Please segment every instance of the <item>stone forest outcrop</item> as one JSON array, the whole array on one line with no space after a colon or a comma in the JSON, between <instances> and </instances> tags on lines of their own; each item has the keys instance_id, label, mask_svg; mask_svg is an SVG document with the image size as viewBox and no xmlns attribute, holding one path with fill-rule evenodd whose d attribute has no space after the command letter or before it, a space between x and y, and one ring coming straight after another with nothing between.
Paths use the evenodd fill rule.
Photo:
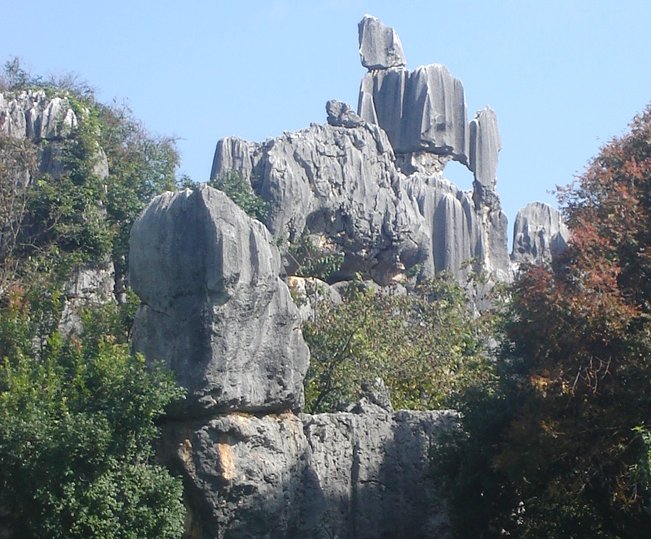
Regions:
<instances>
[{"instance_id":1,"label":"stone forest outcrop","mask_svg":"<svg viewBox=\"0 0 651 539\"><path fill-rule=\"evenodd\" d=\"M402 45L394 30L367 16L359 25L360 57L368 71L362 80L357 113L347 104L332 100L326 104L327 122L257 144L231 137L218 141L210 177L217 178L236 171L270 207L263 224L249 217L224 194L207 186L155 198L133 226L130 243L130 280L142 301L133 332L134 348L149 357L163 359L189 394L184 404L171 411L161 444L160 458L184 477L188 510L187 537L400 537L446 536L447 520L444 502L436 498L431 477L427 480L429 452L442 432L455 426L454 411L395 412L369 395L345 412L313 415L301 414L308 352L300 331L301 315L292 301L285 277L296 280L286 247L308 237L322 250L342 256L342 264L328 280L343 282L359 274L382 285L449 272L461 281L471 271L485 271L495 281L510 280L516 264L526 261L549 261L568 236L556 212L541 205L528 206L517 219L513 259L507 253L507 222L496 193L498 152L501 146L495 111L486 106L468 123L463 86L443 66L435 64L408 71ZM453 159L467 166L474 176L473 192L464 192L444 177L445 164Z\"/></svg>"},{"instance_id":2,"label":"stone forest outcrop","mask_svg":"<svg viewBox=\"0 0 651 539\"><path fill-rule=\"evenodd\" d=\"M186 391L186 399L169 410L158 450L160 460L183 477L187 510L186 535L193 538L252 537L324 538L445 537L449 527L444 502L435 496L435 478L428 477L430 452L440 434L456 427L455 411L393 411L384 399L369 393L340 413L304 415L303 385L310 354L301 332L302 311L295 305L287 283L300 279L287 247L307 239L324 253L340 256L341 264L327 277L328 297L340 298L335 286L359 276L383 286L412 282L448 272L462 283L471 272L484 272L491 282L510 281L519 263L547 263L566 246L569 235L558 211L537 202L529 205L516 216L512 254L507 249L507 221L496 190L500 138L496 113L487 106L468 121L463 85L443 65L433 64L410 71L398 33L368 15L359 24L360 59L365 68L356 109L334 99L326 104L326 122L259 143L228 136L217 143L210 179L237 172L270 209L261 222L250 217L223 193L207 186L157 196L136 220L130 235L129 282L141 300L133 330L133 348L151 361L163 361ZM34 143L40 172L55 175L62 172L61 147L81 120L66 97L48 97L43 91L0 96L0 134ZM112 262L101 261L93 267L77 267L66 286L61 331L68 334L79 327L78 305L111 301L119 294ZM449 161L461 162L474 176L472 191L463 191L444 177ZM109 166L99 146L95 174L105 179ZM23 188L33 180L26 171L16 177L16 188Z\"/></svg>"}]
</instances>

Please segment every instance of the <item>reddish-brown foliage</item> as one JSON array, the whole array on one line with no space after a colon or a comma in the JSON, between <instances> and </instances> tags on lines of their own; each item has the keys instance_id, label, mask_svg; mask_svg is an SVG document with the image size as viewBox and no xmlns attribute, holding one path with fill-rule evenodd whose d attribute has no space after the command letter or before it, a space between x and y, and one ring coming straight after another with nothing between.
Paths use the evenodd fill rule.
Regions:
<instances>
[{"instance_id":1,"label":"reddish-brown foliage","mask_svg":"<svg viewBox=\"0 0 651 539\"><path fill-rule=\"evenodd\" d=\"M651 153L651 107L633 121L629 134L611 141L593 161L577 183L560 193L566 219L572 232L570 247L552 268L526 267L514 287L513 320L508 332L523 366L516 376L522 404L509 427L505 447L496 460L496 466L508 472L520 489L525 503L524 520L533 534L544 531L543 521L555 513L580 528L583 522L594 522L595 536L632 536L633 530L650 530L648 470L649 462L639 428L651 428Z\"/></svg>"}]
</instances>

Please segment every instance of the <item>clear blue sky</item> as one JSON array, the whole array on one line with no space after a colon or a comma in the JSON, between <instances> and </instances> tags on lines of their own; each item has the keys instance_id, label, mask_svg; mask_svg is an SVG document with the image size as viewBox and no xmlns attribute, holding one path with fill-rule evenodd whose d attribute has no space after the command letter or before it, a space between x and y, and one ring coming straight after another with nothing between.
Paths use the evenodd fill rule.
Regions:
<instances>
[{"instance_id":1,"label":"clear blue sky","mask_svg":"<svg viewBox=\"0 0 651 539\"><path fill-rule=\"evenodd\" d=\"M140 1L6 0L2 8L3 26L0 36L1 61L18 55L27 69L42 75L75 72L96 88L101 101L127 101L134 113L154 134L179 136L183 171L196 180L207 180L216 141L229 134L256 141L325 121L324 103L333 97L356 106L359 82L364 72L358 57L357 23L366 12L398 30L410 69L429 63L443 63L464 83L469 115L488 104L497 112L503 144L498 171L498 191L511 224L518 208L533 200L555 202L549 191L570 181L611 137L623 133L632 117L651 101L650 35L651 3L647 0L500 0L399 1L327 0ZM469 187L471 180L460 168L449 173L463 188Z\"/></svg>"}]
</instances>

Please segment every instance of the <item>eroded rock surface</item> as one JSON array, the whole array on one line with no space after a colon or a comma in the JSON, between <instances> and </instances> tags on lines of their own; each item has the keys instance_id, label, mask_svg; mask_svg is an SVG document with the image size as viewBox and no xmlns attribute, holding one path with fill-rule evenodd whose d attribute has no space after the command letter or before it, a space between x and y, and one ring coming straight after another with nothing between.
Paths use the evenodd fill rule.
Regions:
<instances>
[{"instance_id":1,"label":"eroded rock surface","mask_svg":"<svg viewBox=\"0 0 651 539\"><path fill-rule=\"evenodd\" d=\"M428 476L430 448L442 431L454 427L455 415L450 412L398 412L391 414L376 406L366 405L359 412L297 416L291 413L258 415L235 413L189 422L175 422L167 425L160 452L170 467L182 475L186 484L186 496L190 514L187 536L199 538L311 538L444 537L448 527L445 505L435 497L433 480Z\"/></svg>"},{"instance_id":2,"label":"eroded rock surface","mask_svg":"<svg viewBox=\"0 0 651 539\"><path fill-rule=\"evenodd\" d=\"M54 140L67 137L78 124L77 118L68 100L64 97L47 97L44 90L38 91L23 91L16 94L10 93L0 95L0 132L14 138L26 138L36 142L43 140Z\"/></svg>"},{"instance_id":3,"label":"eroded rock surface","mask_svg":"<svg viewBox=\"0 0 651 539\"><path fill-rule=\"evenodd\" d=\"M518 212L514 226L512 259L517 265L524 262L535 263L549 263L554 257L565 249L569 240L570 233L563 221L560 212L546 204L535 202L529 204Z\"/></svg>"},{"instance_id":4,"label":"eroded rock surface","mask_svg":"<svg viewBox=\"0 0 651 539\"><path fill-rule=\"evenodd\" d=\"M132 286L143 302L135 321L133 337L134 347L148 358L162 360L172 369L181 385L188 390L187 407L199 410L203 413L228 410L251 411L280 411L299 408L303 401L302 381L307 369L308 351L300 332L298 311L292 302L286 284L279 279L280 256L267 229L260 223L250 218L224 194L207 186L203 186L192 192L167 193L155 198L133 226L130 239L130 277Z\"/></svg>"},{"instance_id":5,"label":"eroded rock surface","mask_svg":"<svg viewBox=\"0 0 651 539\"><path fill-rule=\"evenodd\" d=\"M358 25L359 41L359 51L362 65L370 70L377 69L385 69L395 67L402 67L406 65L406 61L400 40L395 30L385 25L378 19L372 16L366 15Z\"/></svg>"}]
</instances>

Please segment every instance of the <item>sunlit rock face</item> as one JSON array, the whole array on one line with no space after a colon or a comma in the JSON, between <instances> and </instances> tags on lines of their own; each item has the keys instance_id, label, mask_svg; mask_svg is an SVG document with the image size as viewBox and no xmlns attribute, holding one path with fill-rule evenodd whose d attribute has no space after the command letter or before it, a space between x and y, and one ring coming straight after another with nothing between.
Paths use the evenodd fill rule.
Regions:
<instances>
[{"instance_id":1,"label":"sunlit rock face","mask_svg":"<svg viewBox=\"0 0 651 539\"><path fill-rule=\"evenodd\" d=\"M279 277L280 256L267 229L260 223L250 218L223 193L204 185L193 192L167 193L154 199L133 226L130 239L130 277L133 288L143 301L135 322L133 340L135 349L150 358L164 361L188 392L185 404L194 414L228 410L249 411L281 411L301 408L303 400L303 379L307 370L308 352L300 331L298 311L291 300L287 286Z\"/></svg>"},{"instance_id":2,"label":"sunlit rock face","mask_svg":"<svg viewBox=\"0 0 651 539\"><path fill-rule=\"evenodd\" d=\"M569 231L562 219L562 215L555 209L543 203L535 202L529 204L518 212L514 226L512 259L517 265L524 262L533 263L548 263L552 261L553 257L565 250L570 236Z\"/></svg>"}]
</instances>

